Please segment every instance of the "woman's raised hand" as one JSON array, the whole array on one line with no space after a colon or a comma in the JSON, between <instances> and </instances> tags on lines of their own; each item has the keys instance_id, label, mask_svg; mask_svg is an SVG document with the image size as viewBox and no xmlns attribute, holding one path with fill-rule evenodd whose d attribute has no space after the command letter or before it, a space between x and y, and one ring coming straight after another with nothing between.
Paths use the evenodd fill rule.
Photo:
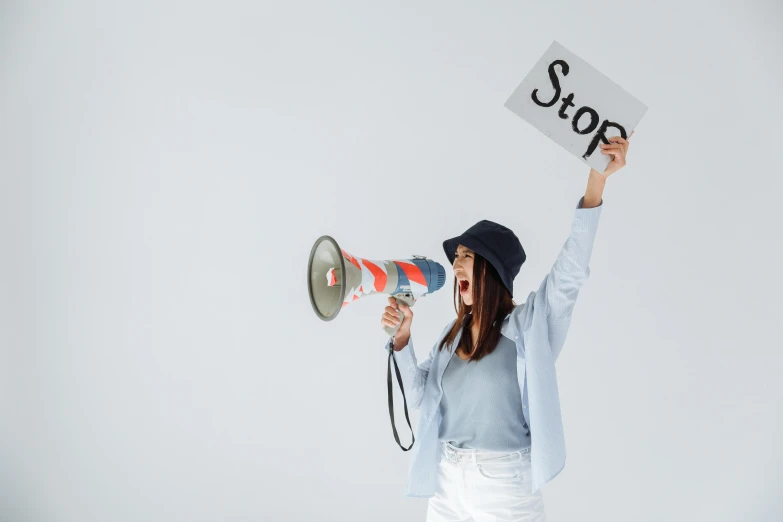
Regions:
<instances>
[{"instance_id":1,"label":"woman's raised hand","mask_svg":"<svg viewBox=\"0 0 783 522\"><path fill-rule=\"evenodd\" d=\"M599 174L605 178L620 169L626 165L626 157L629 146L629 141L635 131L632 131L627 140L617 135L607 139L611 142L608 144L600 144L602 154L610 154L614 157L604 172Z\"/></svg>"}]
</instances>

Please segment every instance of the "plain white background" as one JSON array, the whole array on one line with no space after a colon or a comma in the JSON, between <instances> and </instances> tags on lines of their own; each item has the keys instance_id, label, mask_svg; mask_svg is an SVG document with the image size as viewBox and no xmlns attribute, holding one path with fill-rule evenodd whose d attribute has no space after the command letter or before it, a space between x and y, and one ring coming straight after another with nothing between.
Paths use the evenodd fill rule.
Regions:
<instances>
[{"instance_id":1,"label":"plain white background","mask_svg":"<svg viewBox=\"0 0 783 522\"><path fill-rule=\"evenodd\" d=\"M416 303L413 337L421 361L453 314L452 273L440 244L482 218L504 223L518 234L529 256L515 282L517 303L541 283L567 236L578 199L584 194L589 168L505 108L504 101L555 38L650 107L632 139L627 166L609 178L588 281L581 291L558 370L568 456L565 470L543 490L550 521L770 521L783 519L783 461L780 226L781 6L772 2L237 2L157 2L2 2L0 10L0 520L18 522L424 520L427 500L404 497L409 458L393 440L387 409L382 296L369 296L346 308L332 323L317 320L307 297L306 260L315 239L328 233L351 253L374 260L427 255L447 266L447 286Z\"/></svg>"}]
</instances>

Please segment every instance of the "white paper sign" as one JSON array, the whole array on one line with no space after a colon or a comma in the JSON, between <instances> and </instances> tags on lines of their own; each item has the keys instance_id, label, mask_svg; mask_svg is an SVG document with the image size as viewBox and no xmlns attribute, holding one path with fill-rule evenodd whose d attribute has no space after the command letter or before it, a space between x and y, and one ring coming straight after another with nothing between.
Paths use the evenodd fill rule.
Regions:
<instances>
[{"instance_id":1,"label":"white paper sign","mask_svg":"<svg viewBox=\"0 0 783 522\"><path fill-rule=\"evenodd\" d=\"M616 135L627 139L647 110L646 106L589 64L554 41L506 102L505 106L594 169L603 173L612 159L611 155L602 153L598 143L609 143L608 138Z\"/></svg>"}]
</instances>

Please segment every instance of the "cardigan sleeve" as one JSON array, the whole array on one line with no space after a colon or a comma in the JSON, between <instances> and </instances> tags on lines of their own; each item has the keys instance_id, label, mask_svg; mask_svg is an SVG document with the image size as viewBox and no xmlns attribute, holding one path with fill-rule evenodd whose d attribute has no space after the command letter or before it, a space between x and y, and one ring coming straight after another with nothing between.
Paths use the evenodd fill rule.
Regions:
<instances>
[{"instance_id":1,"label":"cardigan sleeve","mask_svg":"<svg viewBox=\"0 0 783 522\"><path fill-rule=\"evenodd\" d=\"M556 360L563 347L577 297L580 289L590 275L589 263L600 217L603 201L596 207L587 209L582 208L584 198L580 198L572 224L570 234L562 248L552 268L541 284L538 293L545 296L547 322L550 346Z\"/></svg>"}]
</instances>

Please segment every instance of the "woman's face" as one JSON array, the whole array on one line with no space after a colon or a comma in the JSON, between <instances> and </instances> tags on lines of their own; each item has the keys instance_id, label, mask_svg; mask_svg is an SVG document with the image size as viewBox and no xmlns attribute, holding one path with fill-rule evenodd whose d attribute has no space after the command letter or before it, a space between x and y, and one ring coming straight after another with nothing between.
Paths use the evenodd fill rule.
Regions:
<instances>
[{"instance_id":1,"label":"woman's face","mask_svg":"<svg viewBox=\"0 0 783 522\"><path fill-rule=\"evenodd\" d=\"M460 289L460 295L465 305L473 305L473 284L472 284L474 257L475 255L473 251L459 244L455 256L454 262L452 268Z\"/></svg>"}]
</instances>

